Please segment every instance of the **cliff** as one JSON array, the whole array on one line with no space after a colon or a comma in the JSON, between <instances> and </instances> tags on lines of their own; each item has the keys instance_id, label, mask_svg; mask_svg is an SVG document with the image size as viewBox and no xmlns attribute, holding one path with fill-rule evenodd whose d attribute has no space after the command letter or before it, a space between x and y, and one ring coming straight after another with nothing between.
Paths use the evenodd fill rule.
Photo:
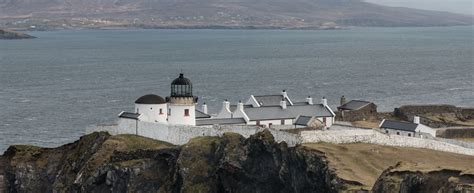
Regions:
<instances>
[{"instance_id":1,"label":"cliff","mask_svg":"<svg viewBox=\"0 0 474 193\"><path fill-rule=\"evenodd\" d=\"M324 156L320 153L303 147L289 148L284 143L276 144L272 135L267 131L255 135L247 139L237 134L227 134L220 138L216 137L199 137L182 146L174 146L160 142L143 143L144 138L133 136L111 136L105 133L94 133L83 137L77 142L52 149L41 148L29 146L11 146L1 158L0 173L4 178L3 185L8 192L188 192L192 193L204 192L336 192L343 189L349 183L340 179L329 169Z\"/></svg>"},{"instance_id":2,"label":"cliff","mask_svg":"<svg viewBox=\"0 0 474 193\"><path fill-rule=\"evenodd\" d=\"M24 33L17 32L6 30L0 29L0 39L28 39L35 38L35 37L28 35Z\"/></svg>"},{"instance_id":3,"label":"cliff","mask_svg":"<svg viewBox=\"0 0 474 193\"><path fill-rule=\"evenodd\" d=\"M276 143L270 131L263 131L246 139L237 134L227 133L220 137L198 137L181 146L176 146L166 143L132 135L111 136L106 133L94 133L82 137L76 142L56 148L43 148L22 145L12 146L0 157L0 193L3 188L7 192L177 192L189 193L209 192L240 192L244 193L259 192L304 192L368 192L366 186L356 180L341 178L326 156L325 152L306 146L289 147L284 143ZM374 190L384 190L388 187L399 186L407 181L389 181L393 176L401 178L388 170L378 179ZM462 185L472 183L461 176ZM445 180L444 176L434 175L433 179ZM434 183L438 181L427 181L427 183ZM406 174L413 174L408 170Z\"/></svg>"},{"instance_id":4,"label":"cliff","mask_svg":"<svg viewBox=\"0 0 474 193\"><path fill-rule=\"evenodd\" d=\"M372 191L375 193L410 193L414 192L419 193L431 193L436 192L440 193L463 192L474 192L474 175L471 173L464 173L458 170L450 170L446 169L427 171L411 171L400 169L396 166L386 170L376 182Z\"/></svg>"}]
</instances>

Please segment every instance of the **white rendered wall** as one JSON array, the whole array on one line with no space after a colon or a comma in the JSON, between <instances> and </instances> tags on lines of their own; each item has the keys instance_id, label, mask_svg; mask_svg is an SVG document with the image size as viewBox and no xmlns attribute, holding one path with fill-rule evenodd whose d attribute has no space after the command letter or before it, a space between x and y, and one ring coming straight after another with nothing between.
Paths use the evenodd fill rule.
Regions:
<instances>
[{"instance_id":1,"label":"white rendered wall","mask_svg":"<svg viewBox=\"0 0 474 193\"><path fill-rule=\"evenodd\" d=\"M265 120L259 121L259 124L262 126L268 127L270 122L271 124L272 122L272 126L274 126L282 125L281 123L281 119L277 120ZM293 125L293 119L285 119L285 124L283 125ZM250 121L246 124L249 125L257 125L257 121Z\"/></svg>"},{"instance_id":2,"label":"white rendered wall","mask_svg":"<svg viewBox=\"0 0 474 193\"><path fill-rule=\"evenodd\" d=\"M416 129L417 132L427 133L431 135L433 136L431 137L436 137L436 130L430 127L426 126L422 124L418 124L417 128Z\"/></svg>"},{"instance_id":3,"label":"white rendered wall","mask_svg":"<svg viewBox=\"0 0 474 193\"><path fill-rule=\"evenodd\" d=\"M377 131L369 129L355 129L351 130L345 130L311 131L302 131L301 134L302 143L312 143L323 142L340 144L351 143L365 143L383 145L391 146L408 147L431 149L439 151L451 152L456 153L468 155L474 155L474 149L464 147L440 141L435 140L418 138L414 137L409 137L398 135L388 134L383 134Z\"/></svg>"},{"instance_id":4,"label":"white rendered wall","mask_svg":"<svg viewBox=\"0 0 474 193\"><path fill-rule=\"evenodd\" d=\"M403 136L414 137L415 135L415 133L414 132L404 131L396 130L392 129L388 129L382 128L384 129L380 129L384 132L383 133L394 135L399 135Z\"/></svg>"},{"instance_id":5,"label":"white rendered wall","mask_svg":"<svg viewBox=\"0 0 474 193\"><path fill-rule=\"evenodd\" d=\"M142 121L151 122L167 123L167 104L165 103L163 104L135 104L135 111L136 113L140 113L142 117L141 118ZM160 114L160 109L162 110L162 114Z\"/></svg>"},{"instance_id":6,"label":"white rendered wall","mask_svg":"<svg viewBox=\"0 0 474 193\"><path fill-rule=\"evenodd\" d=\"M246 105L252 105L254 107L260 107L260 106L253 95L252 94L245 104Z\"/></svg>"},{"instance_id":7,"label":"white rendered wall","mask_svg":"<svg viewBox=\"0 0 474 193\"><path fill-rule=\"evenodd\" d=\"M231 111L230 110L230 103L228 101L224 101L222 105L222 107L218 114L217 113L216 118L232 118L233 116Z\"/></svg>"},{"instance_id":8,"label":"white rendered wall","mask_svg":"<svg viewBox=\"0 0 474 193\"><path fill-rule=\"evenodd\" d=\"M172 104L172 103L168 105L168 106L170 113L169 115L168 113L168 124L177 125L189 125L193 126L196 125L195 114L195 105L190 105ZM189 116L185 116L185 109L189 109Z\"/></svg>"},{"instance_id":9,"label":"white rendered wall","mask_svg":"<svg viewBox=\"0 0 474 193\"><path fill-rule=\"evenodd\" d=\"M131 119L119 119L118 125L110 126L99 126L91 127L86 129L86 134L89 134L93 132L106 131L112 135L125 134L135 134L154 139L168 142L173 144L180 145L187 143L191 138L202 136L221 136L227 132L231 132L240 134L246 138L263 130L264 129L256 126L236 125L204 127L178 125L166 125L166 124L137 121ZM295 146L301 143L301 139L298 135L282 131L278 131L273 129L269 129L277 142L286 142L290 146Z\"/></svg>"}]
</instances>

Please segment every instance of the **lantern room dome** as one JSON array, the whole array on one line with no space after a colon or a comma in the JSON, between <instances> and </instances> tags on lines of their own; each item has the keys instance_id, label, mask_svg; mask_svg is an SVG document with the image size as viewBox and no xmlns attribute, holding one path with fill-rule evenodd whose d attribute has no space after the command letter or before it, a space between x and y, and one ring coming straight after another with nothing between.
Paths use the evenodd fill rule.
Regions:
<instances>
[{"instance_id":1,"label":"lantern room dome","mask_svg":"<svg viewBox=\"0 0 474 193\"><path fill-rule=\"evenodd\" d=\"M149 95L145 95L139 98L135 101L135 104L163 104L167 102L161 97L157 95L151 94L147 94Z\"/></svg>"},{"instance_id":2,"label":"lantern room dome","mask_svg":"<svg viewBox=\"0 0 474 193\"><path fill-rule=\"evenodd\" d=\"M180 73L179 77L172 81L171 86L171 97L192 97L192 82L187 78L185 78L183 73Z\"/></svg>"}]
</instances>

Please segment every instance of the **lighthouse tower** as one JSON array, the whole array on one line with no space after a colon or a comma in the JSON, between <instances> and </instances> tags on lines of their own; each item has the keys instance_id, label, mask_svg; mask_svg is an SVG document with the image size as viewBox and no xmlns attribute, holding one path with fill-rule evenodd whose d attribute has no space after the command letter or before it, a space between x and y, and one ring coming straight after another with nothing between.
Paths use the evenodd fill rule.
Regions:
<instances>
[{"instance_id":1,"label":"lighthouse tower","mask_svg":"<svg viewBox=\"0 0 474 193\"><path fill-rule=\"evenodd\" d=\"M192 84L189 79L184 77L183 73L181 73L178 78L175 79L171 84L171 92L170 97L167 97L168 103L168 124L175 125L189 125L196 126L195 115L195 106L197 102L197 97L194 97L192 93Z\"/></svg>"}]
</instances>

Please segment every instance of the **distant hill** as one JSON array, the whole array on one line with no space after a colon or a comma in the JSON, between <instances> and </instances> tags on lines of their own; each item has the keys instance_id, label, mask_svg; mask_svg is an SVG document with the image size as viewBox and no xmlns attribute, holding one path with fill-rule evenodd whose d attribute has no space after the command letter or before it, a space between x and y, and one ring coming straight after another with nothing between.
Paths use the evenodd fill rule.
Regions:
<instances>
[{"instance_id":1,"label":"distant hill","mask_svg":"<svg viewBox=\"0 0 474 193\"><path fill-rule=\"evenodd\" d=\"M0 29L0 40L3 39L27 39L36 38L34 37L23 33Z\"/></svg>"},{"instance_id":2,"label":"distant hill","mask_svg":"<svg viewBox=\"0 0 474 193\"><path fill-rule=\"evenodd\" d=\"M43 0L0 0L0 25L8 27L26 28L24 27L41 28L53 27L58 28L84 27L89 28L114 27L187 28L290 28L336 28L340 26L437 26L470 25L474 23L472 16L441 12L383 6L356 0L44 0Z\"/></svg>"}]
</instances>

